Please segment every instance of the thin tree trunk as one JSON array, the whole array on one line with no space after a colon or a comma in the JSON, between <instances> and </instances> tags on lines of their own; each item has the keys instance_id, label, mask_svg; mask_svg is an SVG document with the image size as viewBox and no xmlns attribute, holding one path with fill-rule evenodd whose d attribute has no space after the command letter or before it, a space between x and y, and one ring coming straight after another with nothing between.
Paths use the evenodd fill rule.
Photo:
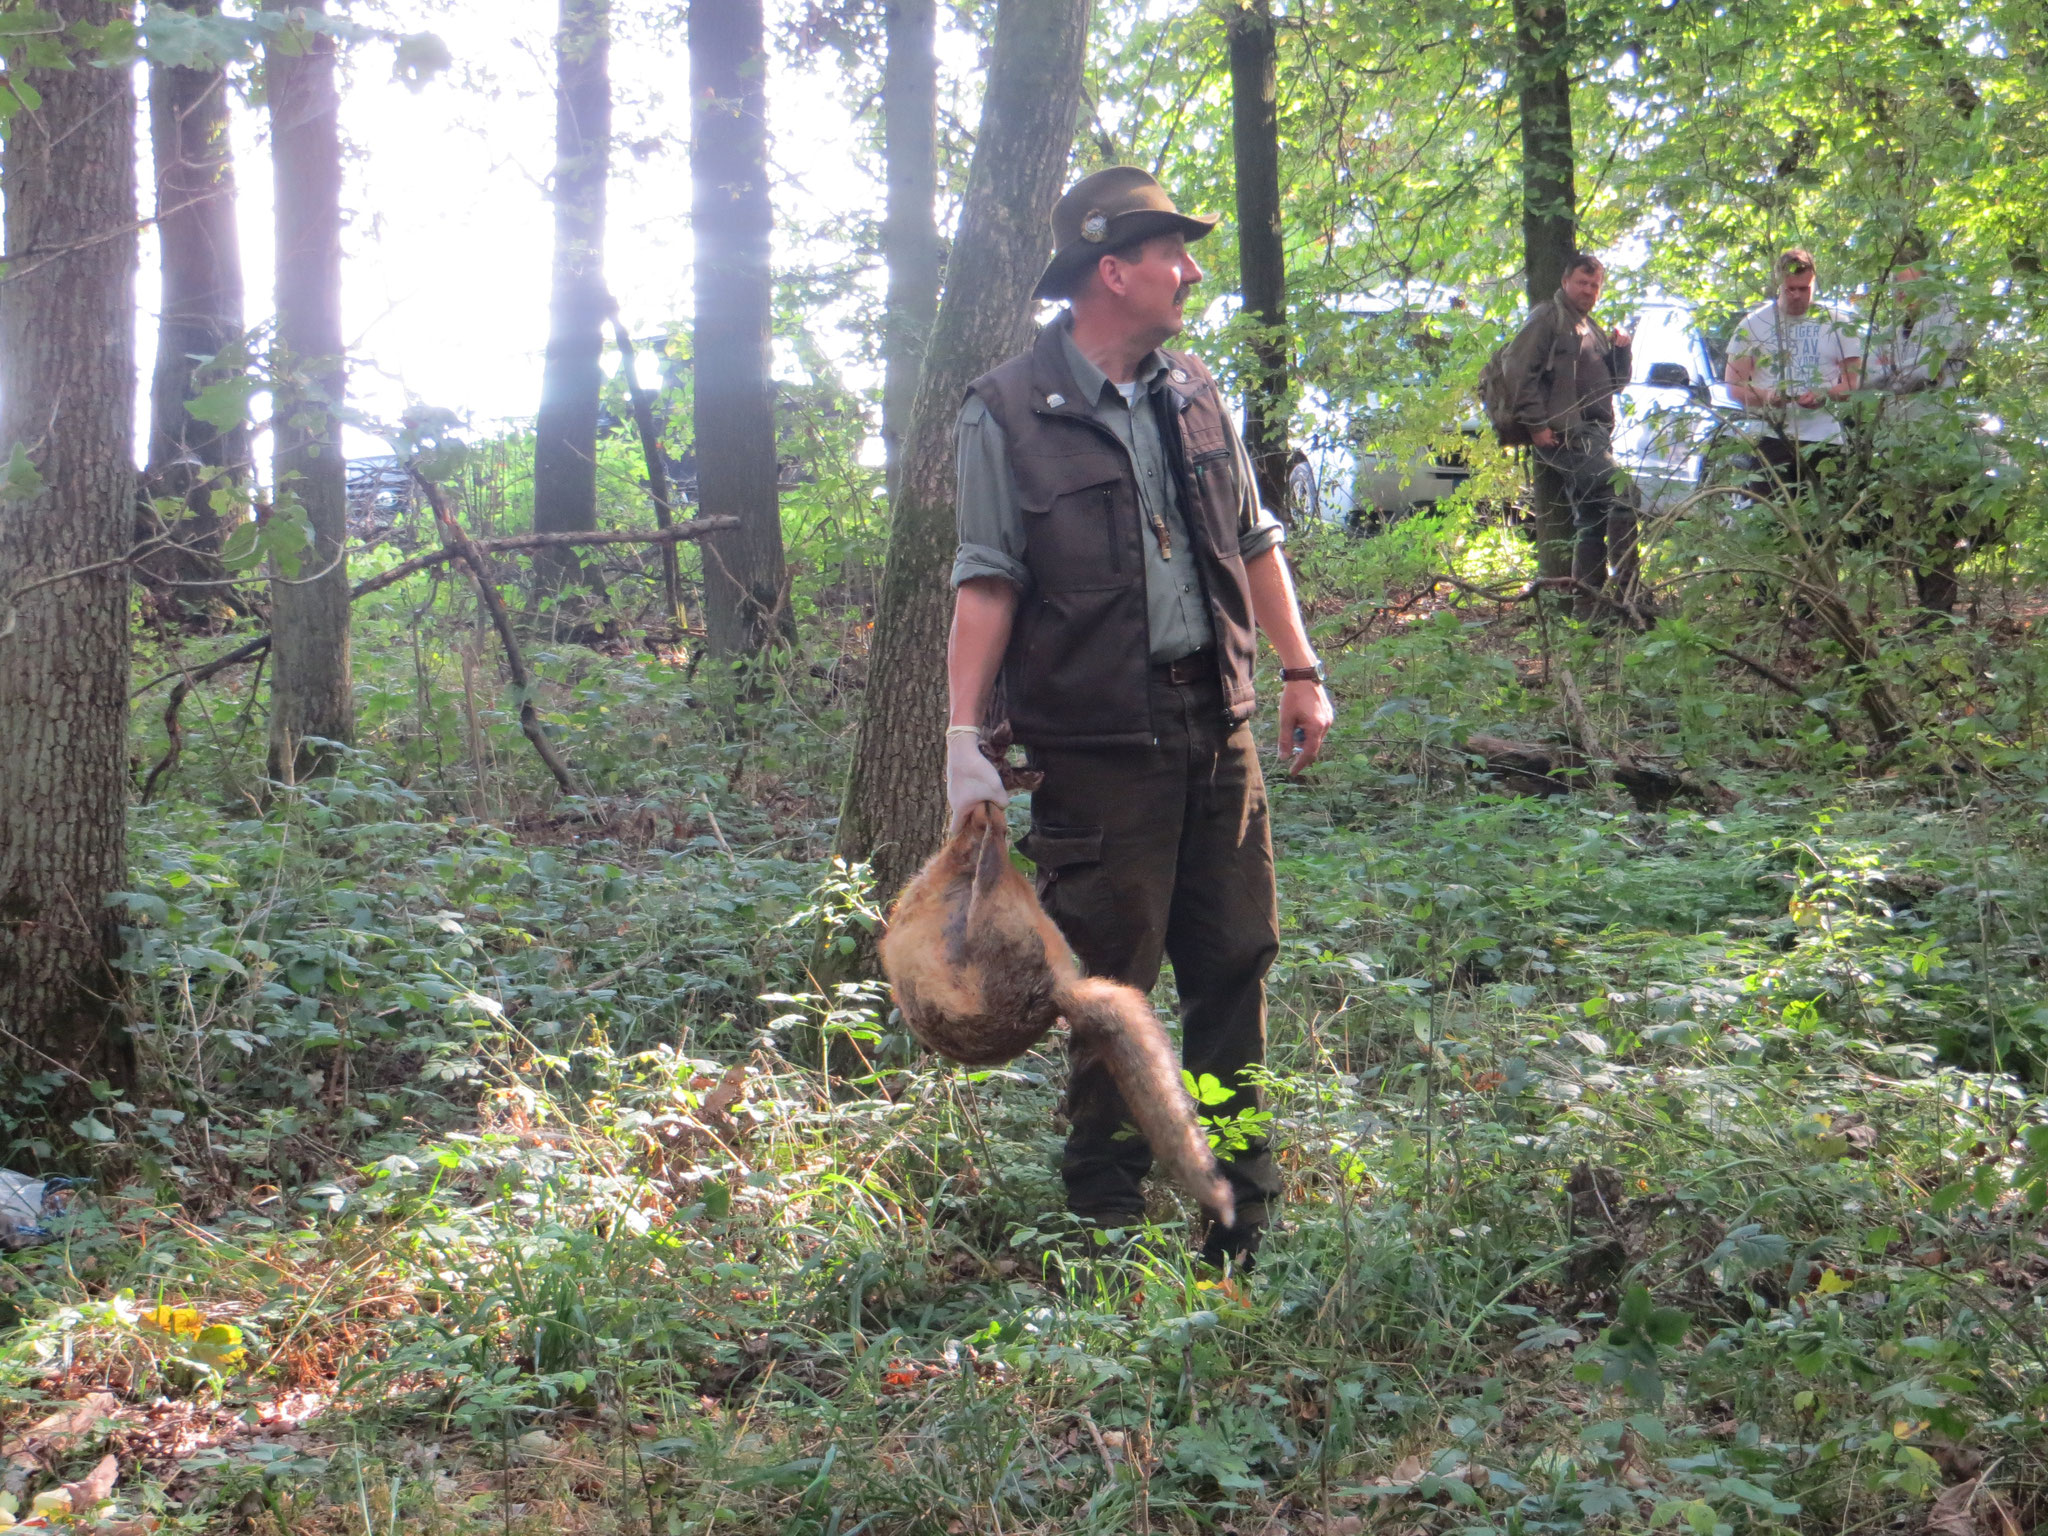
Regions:
<instances>
[{"instance_id":1,"label":"thin tree trunk","mask_svg":"<svg viewBox=\"0 0 2048 1536\"><path fill-rule=\"evenodd\" d=\"M1531 305L1550 299L1561 284L1565 264L1576 248L1575 163L1570 84L1570 22L1565 0L1514 0L1522 160L1523 233L1527 292Z\"/></svg>"},{"instance_id":2,"label":"thin tree trunk","mask_svg":"<svg viewBox=\"0 0 2048 1536\"><path fill-rule=\"evenodd\" d=\"M603 267L612 106L609 73L609 0L561 0L557 37L556 164L553 180L554 246L550 323L536 431L534 482L534 529L538 532L589 532L597 527L596 440L602 378L603 325L610 305ZM535 558L539 590L548 593L585 580L573 550L560 550Z\"/></svg>"},{"instance_id":3,"label":"thin tree trunk","mask_svg":"<svg viewBox=\"0 0 2048 1536\"><path fill-rule=\"evenodd\" d=\"M739 531L704 542L706 619L710 649L722 656L748 655L794 634L788 601L777 489L774 400L770 366L772 213L768 180L765 82L767 61L761 0L690 0L689 29L693 131L691 158L696 261L694 272L694 437L701 513L739 516Z\"/></svg>"},{"instance_id":4,"label":"thin tree trunk","mask_svg":"<svg viewBox=\"0 0 2048 1536\"><path fill-rule=\"evenodd\" d=\"M348 578L345 558L347 490L338 414L346 389L340 294L342 171L333 37L301 27L266 49L266 84L271 119L276 236L276 300L274 497L299 501L314 536L295 577L272 580L273 663L269 770L272 778L292 783L332 771L337 754L310 741L353 741ZM293 0L293 8L320 13L327 0Z\"/></svg>"},{"instance_id":5,"label":"thin tree trunk","mask_svg":"<svg viewBox=\"0 0 2048 1536\"><path fill-rule=\"evenodd\" d=\"M883 106L888 202L882 230L882 248L889 278L883 325L884 375L882 429L892 506L905 442L908 438L925 349L938 302L944 259L943 245L934 219L937 190L937 115L936 0L888 0L885 13L886 53L883 85Z\"/></svg>"},{"instance_id":6,"label":"thin tree trunk","mask_svg":"<svg viewBox=\"0 0 2048 1536\"><path fill-rule=\"evenodd\" d=\"M637 376L637 350L628 329L619 317L615 302L608 301L608 310L621 360L621 375L627 391L641 443L651 499L658 529L671 528L673 503L659 427L655 419L653 398L642 388ZM660 545L665 600L670 615L679 630L686 627L679 563L674 543Z\"/></svg>"},{"instance_id":7,"label":"thin tree trunk","mask_svg":"<svg viewBox=\"0 0 2048 1536\"><path fill-rule=\"evenodd\" d=\"M888 900L938 843L944 831L943 736L946 718L945 644L952 601L948 574L955 549L955 417L967 384L1029 343L1032 289L1048 255L1050 211L1064 180L1079 107L1090 0L1000 0L993 58L964 206L924 367L892 527L863 714L839 829L837 850L848 859L871 861L878 895Z\"/></svg>"},{"instance_id":8,"label":"thin tree trunk","mask_svg":"<svg viewBox=\"0 0 2048 1536\"><path fill-rule=\"evenodd\" d=\"M230 137L230 96L224 70L152 65L149 88L162 294L151 402L151 428L145 489L151 498L183 503L183 512L167 530L176 546L147 558L136 567L139 578L156 586L217 579L224 573L217 557L225 529L239 513L249 454L248 433L241 424L224 429L192 417L185 407L199 390L197 358L209 358L240 341L244 331L244 282L236 213L236 189ZM169 8L212 15L216 0L165 0ZM158 532L151 516L144 535Z\"/></svg>"},{"instance_id":9,"label":"thin tree trunk","mask_svg":"<svg viewBox=\"0 0 2048 1536\"><path fill-rule=\"evenodd\" d=\"M1227 17L1233 110L1233 141L1241 291L1245 313L1262 328L1251 349L1256 363L1245 400L1245 437L1264 503L1283 519L1291 516L1287 493L1289 348L1286 336L1286 281L1279 179L1275 31L1268 0L1238 0Z\"/></svg>"},{"instance_id":10,"label":"thin tree trunk","mask_svg":"<svg viewBox=\"0 0 2048 1536\"><path fill-rule=\"evenodd\" d=\"M0 1027L0 1100L26 1111L38 1103L20 1087L21 1078L59 1071L59 1099L77 1099L81 1078L128 1078L128 1048L112 1006L119 932L108 896L126 885L128 574L118 562L130 546L134 505L136 110L131 71L81 62L77 69L22 68L12 82L17 94L40 93L40 105L11 119L3 148L5 281L0 284L0 454L17 449L35 464L40 490L18 478L0 507ZM61 28L114 26L125 9L109 0L42 0ZM105 562L113 566L73 580L21 590L48 575Z\"/></svg>"},{"instance_id":11,"label":"thin tree trunk","mask_svg":"<svg viewBox=\"0 0 2048 1536\"><path fill-rule=\"evenodd\" d=\"M1565 265L1576 248L1575 166L1570 93L1570 22L1565 0L1514 0L1522 160L1523 239L1528 300L1532 307L1550 299L1561 285ZM1570 509L1563 499L1538 495L1536 536L1539 574L1547 578L1569 578L1574 537Z\"/></svg>"}]
</instances>

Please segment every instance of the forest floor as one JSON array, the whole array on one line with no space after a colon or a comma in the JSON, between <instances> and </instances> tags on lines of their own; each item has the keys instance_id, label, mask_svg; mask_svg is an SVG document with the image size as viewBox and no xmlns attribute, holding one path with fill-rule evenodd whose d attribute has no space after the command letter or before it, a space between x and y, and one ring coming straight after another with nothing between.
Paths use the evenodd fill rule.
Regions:
<instances>
[{"instance_id":1,"label":"forest floor","mask_svg":"<svg viewBox=\"0 0 2048 1536\"><path fill-rule=\"evenodd\" d=\"M419 625L414 592L356 617L365 744L340 780L254 811L244 693L197 698L177 797L136 811L132 973L149 1084L76 1123L102 1158L49 1243L0 1260L0 1475L20 1501L118 1457L110 1528L288 1533L973 1533L1902 1532L2009 1536L2046 1516L2048 1052L2042 763L2018 749L1971 778L1876 773L1826 726L1837 701L1761 692L1678 619L1645 636L1590 634L1488 604L1399 603L1360 577L1369 557L1335 539L1299 554L1340 699L1339 735L1310 783L1273 786L1285 940L1272 980L1270 1106L1289 1185L1283 1220L1248 1276L1193 1268L1190 1213L1163 1188L1139 1242L1099 1253L1058 1214L1058 1050L970 1074L916 1055L872 985L816 993L806 962L874 918L858 881L827 857L857 666L825 626L746 703L668 659L539 653L563 747L603 794L549 805L468 614ZM1646 812L1610 786L1537 799L1505 794L1458 745L1474 730L1555 738L1557 667L1573 669L1603 730L1684 770L1699 791ZM2016 690L2013 621L1912 642Z\"/></svg>"}]
</instances>

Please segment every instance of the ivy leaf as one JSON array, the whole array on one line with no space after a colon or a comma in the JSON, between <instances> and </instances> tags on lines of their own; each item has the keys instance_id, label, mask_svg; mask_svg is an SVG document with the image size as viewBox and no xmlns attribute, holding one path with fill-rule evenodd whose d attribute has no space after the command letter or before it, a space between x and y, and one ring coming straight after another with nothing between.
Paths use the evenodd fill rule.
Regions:
<instances>
[{"instance_id":1,"label":"ivy leaf","mask_svg":"<svg viewBox=\"0 0 2048 1536\"><path fill-rule=\"evenodd\" d=\"M46 490L46 482L22 445L16 444L13 448L4 469L0 469L0 506L31 502Z\"/></svg>"}]
</instances>

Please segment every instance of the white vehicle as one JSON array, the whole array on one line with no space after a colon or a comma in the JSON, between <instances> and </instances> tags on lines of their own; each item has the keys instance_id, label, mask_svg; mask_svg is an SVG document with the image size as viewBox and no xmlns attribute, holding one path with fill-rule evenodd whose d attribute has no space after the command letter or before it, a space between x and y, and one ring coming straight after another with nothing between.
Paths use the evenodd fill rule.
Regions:
<instances>
[{"instance_id":1,"label":"white vehicle","mask_svg":"<svg viewBox=\"0 0 2048 1536\"><path fill-rule=\"evenodd\" d=\"M1725 420L1740 414L1686 305L1658 298L1635 311L1634 377L1617 400L1616 457L1636 478L1646 515L1668 511L1699 487L1706 449ZM1289 489L1294 512L1369 530L1434 507L1459 489L1472 473L1468 451L1462 444L1403 451L1381 446L1398 434L1397 395L1376 390L1350 401L1334 401L1324 390L1304 391L1304 413L1315 423L1290 464ZM1443 391L1437 368L1453 350L1451 331L1473 326L1501 334L1443 290L1410 287L1407 304L1381 303L1377 293L1335 311L1344 332L1380 333L1379 361L1397 364L1389 371L1416 393ZM1487 428L1475 405L1458 420L1458 435L1476 447Z\"/></svg>"},{"instance_id":2,"label":"white vehicle","mask_svg":"<svg viewBox=\"0 0 2048 1536\"><path fill-rule=\"evenodd\" d=\"M1397 440L1415 435L1406 422L1421 397L1444 391L1443 371L1478 318L1461 295L1435 284L1393 284L1331 301L1319 314L1303 317L1300 367L1305 379L1301 412L1312 424L1305 438L1297 440L1287 481L1293 513L1365 528L1430 507L1456 491L1472 473L1462 447L1408 448ZM1472 401L1459 400L1458 436L1476 441L1485 424ZM1369 388L1347 389L1346 375L1371 379Z\"/></svg>"},{"instance_id":3,"label":"white vehicle","mask_svg":"<svg viewBox=\"0 0 2048 1536\"><path fill-rule=\"evenodd\" d=\"M1616 458L1633 475L1646 517L1674 510L1703 484L1708 450L1727 424L1739 420L1743 412L1722 380L1713 355L1686 305L1660 300L1645 304L1635 315L1634 377L1619 397L1614 442Z\"/></svg>"}]
</instances>

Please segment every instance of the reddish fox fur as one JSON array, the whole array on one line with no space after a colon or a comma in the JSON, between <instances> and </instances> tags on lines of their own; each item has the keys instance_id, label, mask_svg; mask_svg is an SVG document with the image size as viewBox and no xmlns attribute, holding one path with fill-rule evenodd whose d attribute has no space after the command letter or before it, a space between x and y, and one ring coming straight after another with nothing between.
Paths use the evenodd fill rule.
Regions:
<instances>
[{"instance_id":1,"label":"reddish fox fur","mask_svg":"<svg viewBox=\"0 0 2048 1536\"><path fill-rule=\"evenodd\" d=\"M1157 1158L1182 1187L1227 1227L1234 1221L1234 1199L1199 1125L1163 1028L1140 992L1114 982L1080 975L1065 941L1009 858L1007 824L1002 810L991 803L971 809L960 829L897 898L880 949L882 964L912 1035L936 1053L968 1066L986 1066L1010 1061L1041 1040L1063 1016L1078 1052L1102 1059Z\"/></svg>"}]
</instances>

